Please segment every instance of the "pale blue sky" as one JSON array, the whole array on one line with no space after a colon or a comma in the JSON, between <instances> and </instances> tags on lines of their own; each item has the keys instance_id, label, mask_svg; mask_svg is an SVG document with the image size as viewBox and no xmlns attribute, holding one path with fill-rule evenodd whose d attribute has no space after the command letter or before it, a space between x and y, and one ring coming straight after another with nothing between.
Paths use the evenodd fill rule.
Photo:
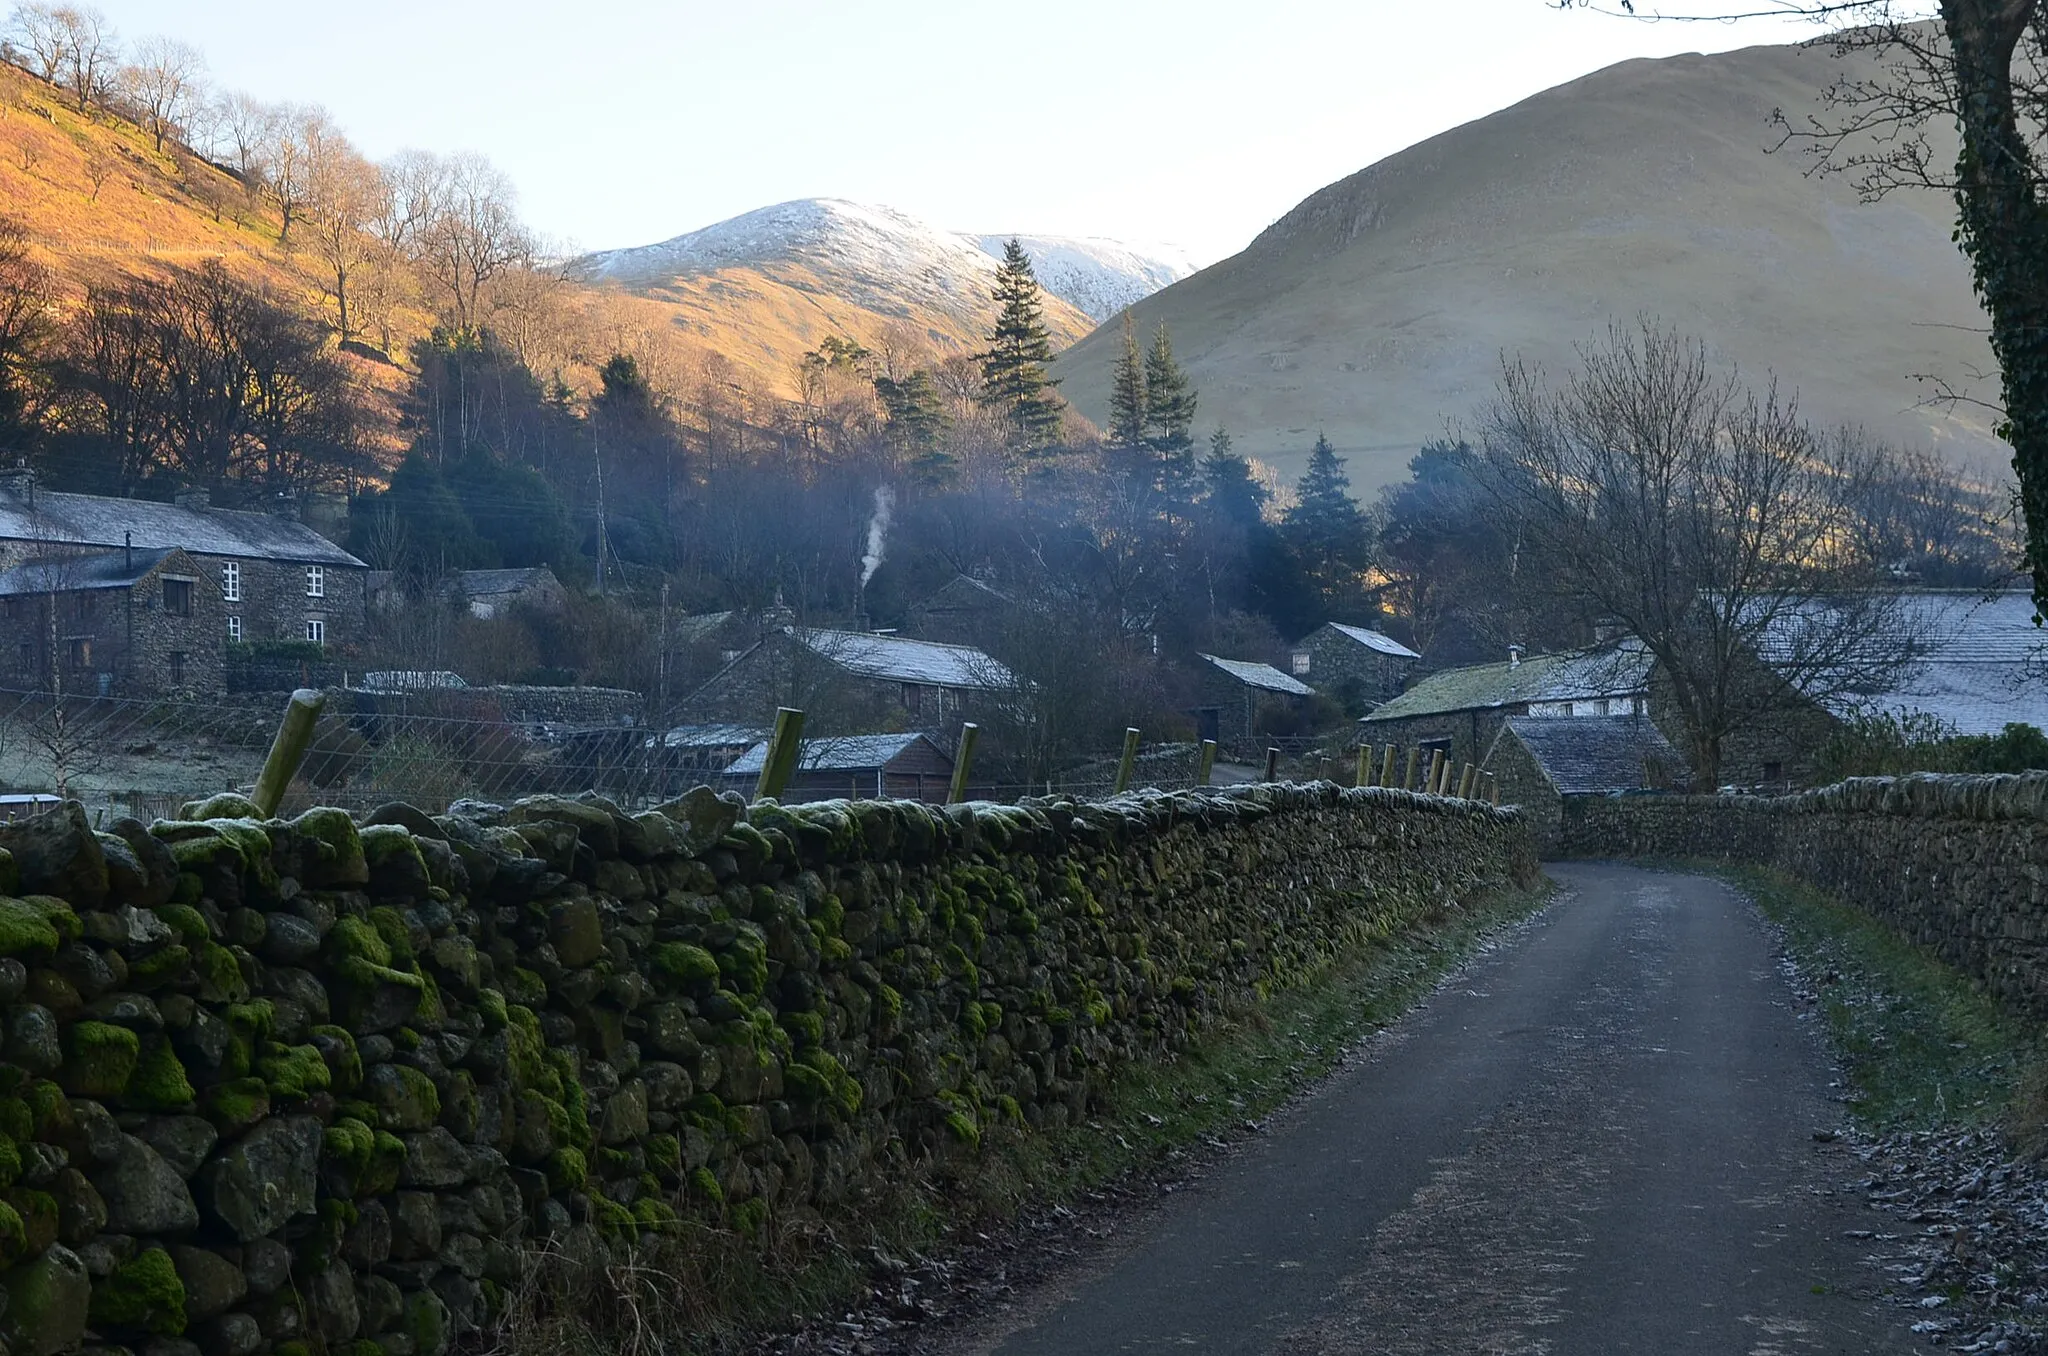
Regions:
<instances>
[{"instance_id":1,"label":"pale blue sky","mask_svg":"<svg viewBox=\"0 0 2048 1356\"><path fill-rule=\"evenodd\" d=\"M126 37L168 32L202 48L218 81L267 99L323 103L365 151L380 157L405 146L484 152L515 179L527 220L553 238L588 249L649 243L767 203L816 194L885 203L959 230L1081 234L1180 242L1204 263L1231 253L1309 192L1422 138L1619 59L1790 40L1813 30L1788 24L1648 25L1553 11L1541 0L1044 0L1015 4L927 0L669 0L347 0L341 4L236 0L97 0Z\"/></svg>"}]
</instances>

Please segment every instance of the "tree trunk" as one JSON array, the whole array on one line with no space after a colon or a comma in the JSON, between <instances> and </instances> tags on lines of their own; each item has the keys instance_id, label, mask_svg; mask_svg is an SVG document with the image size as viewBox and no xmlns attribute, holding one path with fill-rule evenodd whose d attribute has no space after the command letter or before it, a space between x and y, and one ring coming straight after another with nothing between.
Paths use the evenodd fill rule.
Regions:
<instances>
[{"instance_id":1,"label":"tree trunk","mask_svg":"<svg viewBox=\"0 0 2048 1356\"><path fill-rule=\"evenodd\" d=\"M2037 168L2018 124L2011 66L2038 0L1943 0L1942 10L1953 55L1962 143L1957 187L1962 243L1972 262L1977 288L1991 322L1991 343L2001 369L2006 422L2000 431L2012 448L2027 530L2027 553L2037 611L2048 612L2048 212L2036 188Z\"/></svg>"}]
</instances>

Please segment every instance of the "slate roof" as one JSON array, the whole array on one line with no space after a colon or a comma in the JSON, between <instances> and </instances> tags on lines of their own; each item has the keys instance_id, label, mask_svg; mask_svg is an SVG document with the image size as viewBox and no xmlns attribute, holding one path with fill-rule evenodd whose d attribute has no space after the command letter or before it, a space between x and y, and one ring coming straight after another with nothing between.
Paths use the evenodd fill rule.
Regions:
<instances>
[{"instance_id":1,"label":"slate roof","mask_svg":"<svg viewBox=\"0 0 2048 1356\"><path fill-rule=\"evenodd\" d=\"M1601 717L1513 717L1506 726L1527 749L1560 794L1594 794L1646 789L1650 783L1645 764L1656 761L1674 775L1684 770L1683 760L1650 720L1637 716Z\"/></svg>"},{"instance_id":2,"label":"slate roof","mask_svg":"<svg viewBox=\"0 0 2048 1356\"><path fill-rule=\"evenodd\" d=\"M914 684L959 689L997 689L1011 685L1015 677L1000 663L974 647L868 633L794 628L788 632L818 655L858 675Z\"/></svg>"},{"instance_id":3,"label":"slate roof","mask_svg":"<svg viewBox=\"0 0 2048 1356\"><path fill-rule=\"evenodd\" d=\"M1363 718L1366 723L1410 717L1554 701L1640 695L1646 691L1652 659L1639 645L1624 645L1533 656L1516 665L1501 663L1446 670L1427 676Z\"/></svg>"},{"instance_id":4,"label":"slate roof","mask_svg":"<svg viewBox=\"0 0 2048 1356\"><path fill-rule=\"evenodd\" d=\"M753 745L766 739L768 731L758 727L735 724L707 724L703 725L681 725L663 732L658 738L663 747L674 749L712 749L737 745ZM650 737L648 742L651 746L656 740Z\"/></svg>"},{"instance_id":5,"label":"slate roof","mask_svg":"<svg viewBox=\"0 0 2048 1356\"><path fill-rule=\"evenodd\" d=\"M362 569L366 564L299 522L260 512L191 508L163 502L36 490L31 501L0 491L0 539L59 545L87 545L118 549L131 536L134 547L151 549L181 547L196 554L261 559Z\"/></svg>"},{"instance_id":6,"label":"slate roof","mask_svg":"<svg viewBox=\"0 0 2048 1356\"><path fill-rule=\"evenodd\" d=\"M834 737L805 741L799 761L798 771L866 771L879 769L921 741L944 753L927 735L917 733ZM768 743L764 740L743 754L725 770L728 776L758 775L765 765Z\"/></svg>"},{"instance_id":7,"label":"slate roof","mask_svg":"<svg viewBox=\"0 0 2048 1356\"><path fill-rule=\"evenodd\" d=\"M734 611L727 610L705 614L687 615L675 620L671 625L671 634L677 642L687 644L695 643L714 633L736 615Z\"/></svg>"},{"instance_id":8,"label":"slate roof","mask_svg":"<svg viewBox=\"0 0 2048 1356\"><path fill-rule=\"evenodd\" d=\"M355 690L380 693L457 690L466 689L470 684L455 671L401 670L383 670L379 671L367 671L355 676Z\"/></svg>"},{"instance_id":9,"label":"slate roof","mask_svg":"<svg viewBox=\"0 0 2048 1356\"><path fill-rule=\"evenodd\" d=\"M1962 734L1996 734L2013 721L2048 730L2048 637L2034 625L2032 597L2021 591L1984 596L1972 593L1927 592L1902 594L1897 599L1898 615L1872 645L1910 647L1915 657L1872 689L1828 698L1826 706L1839 716L1861 713L1922 714L1938 718Z\"/></svg>"},{"instance_id":10,"label":"slate roof","mask_svg":"<svg viewBox=\"0 0 2048 1356\"><path fill-rule=\"evenodd\" d=\"M0 596L8 596L130 588L177 548L162 548L149 550L121 551L30 560L0 573Z\"/></svg>"},{"instance_id":11,"label":"slate roof","mask_svg":"<svg viewBox=\"0 0 2048 1356\"><path fill-rule=\"evenodd\" d=\"M1329 628L1356 642L1380 653L1399 658L1420 659L1421 655L1385 634L1371 629L1332 622L1327 624Z\"/></svg>"},{"instance_id":12,"label":"slate roof","mask_svg":"<svg viewBox=\"0 0 2048 1356\"><path fill-rule=\"evenodd\" d=\"M1199 657L1244 685L1263 690L1298 696L1313 696L1313 689L1270 665L1261 662L1231 660L1204 653Z\"/></svg>"},{"instance_id":13,"label":"slate roof","mask_svg":"<svg viewBox=\"0 0 2048 1356\"><path fill-rule=\"evenodd\" d=\"M551 570L547 566L504 569L473 569L460 571L458 577L461 593L470 598L516 594L532 588L558 584Z\"/></svg>"}]
</instances>

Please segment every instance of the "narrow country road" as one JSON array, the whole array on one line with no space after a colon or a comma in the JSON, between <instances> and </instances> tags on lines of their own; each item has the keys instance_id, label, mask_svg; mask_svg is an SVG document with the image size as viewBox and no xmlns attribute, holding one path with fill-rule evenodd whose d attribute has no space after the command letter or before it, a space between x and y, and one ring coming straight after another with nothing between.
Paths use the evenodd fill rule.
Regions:
<instances>
[{"instance_id":1,"label":"narrow country road","mask_svg":"<svg viewBox=\"0 0 2048 1356\"><path fill-rule=\"evenodd\" d=\"M1122 1352L1453 1354L1749 1353L1753 1356L1918 1351L1899 1309L1883 1307L1853 1230L1885 1228L1850 1187L1858 1164L1845 1145L1815 1136L1842 1123L1818 1033L1794 1015L1790 988L1754 908L1719 881L1612 865L1555 866L1563 891L1546 914L1466 971L1252 1146L1167 1203L1091 1273L1024 1299L992 1329L964 1339L957 1350L1019 1356Z\"/></svg>"}]
</instances>

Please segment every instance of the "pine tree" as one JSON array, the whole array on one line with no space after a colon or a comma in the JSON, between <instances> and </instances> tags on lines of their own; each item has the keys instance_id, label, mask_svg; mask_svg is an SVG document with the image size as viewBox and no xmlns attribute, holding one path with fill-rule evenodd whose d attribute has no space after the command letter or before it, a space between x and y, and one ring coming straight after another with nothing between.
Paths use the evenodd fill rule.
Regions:
<instances>
[{"instance_id":1,"label":"pine tree","mask_svg":"<svg viewBox=\"0 0 2048 1356\"><path fill-rule=\"evenodd\" d=\"M1145 359L1143 390L1146 422L1151 446L1165 457L1175 457L1190 452L1197 397L1186 374L1174 358L1169 331L1163 323L1156 329Z\"/></svg>"},{"instance_id":2,"label":"pine tree","mask_svg":"<svg viewBox=\"0 0 2048 1356\"><path fill-rule=\"evenodd\" d=\"M1048 448L1058 439L1062 405L1053 389L1058 384L1046 370L1053 353L1043 319L1041 293L1029 260L1016 238L1007 243L992 296L1000 308L989 350L981 356L984 384L983 403L998 412L1010 426L1013 445L1031 451Z\"/></svg>"},{"instance_id":3,"label":"pine tree","mask_svg":"<svg viewBox=\"0 0 2048 1356\"><path fill-rule=\"evenodd\" d=\"M1349 491L1349 479L1339 458L1325 436L1320 433L1304 471L1297 484L1297 501L1285 519L1285 535L1303 569L1318 588L1326 604L1338 602L1357 591L1358 577L1369 563L1371 539L1368 521Z\"/></svg>"},{"instance_id":4,"label":"pine tree","mask_svg":"<svg viewBox=\"0 0 2048 1356\"><path fill-rule=\"evenodd\" d=\"M1264 507L1270 497L1266 488L1255 479L1248 461L1234 453L1230 436L1220 424L1210 437L1210 451L1202 466L1209 509L1225 520L1240 527L1249 528L1262 523Z\"/></svg>"},{"instance_id":5,"label":"pine tree","mask_svg":"<svg viewBox=\"0 0 2048 1356\"><path fill-rule=\"evenodd\" d=\"M1122 352L1116 361L1111 394L1109 439L1112 446L1121 449L1135 449L1147 445L1148 406L1145 367L1136 339L1132 315L1127 309L1122 316Z\"/></svg>"}]
</instances>

